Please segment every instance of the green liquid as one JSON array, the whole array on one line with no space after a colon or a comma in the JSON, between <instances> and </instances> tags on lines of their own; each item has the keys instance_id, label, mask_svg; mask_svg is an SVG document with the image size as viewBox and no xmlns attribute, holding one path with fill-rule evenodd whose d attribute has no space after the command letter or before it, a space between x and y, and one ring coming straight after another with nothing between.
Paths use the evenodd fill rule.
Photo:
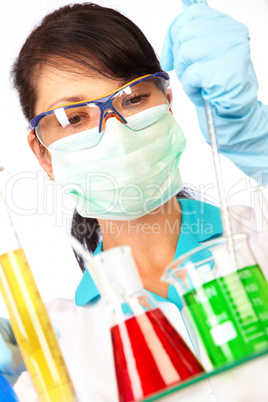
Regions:
<instances>
[{"instance_id":1,"label":"green liquid","mask_svg":"<svg viewBox=\"0 0 268 402\"><path fill-rule=\"evenodd\" d=\"M257 352L268 348L268 284L259 266L255 265L244 268L225 276L211 281L205 284L200 287L187 292L183 297L190 316L199 334L213 366L218 367Z\"/></svg>"}]
</instances>

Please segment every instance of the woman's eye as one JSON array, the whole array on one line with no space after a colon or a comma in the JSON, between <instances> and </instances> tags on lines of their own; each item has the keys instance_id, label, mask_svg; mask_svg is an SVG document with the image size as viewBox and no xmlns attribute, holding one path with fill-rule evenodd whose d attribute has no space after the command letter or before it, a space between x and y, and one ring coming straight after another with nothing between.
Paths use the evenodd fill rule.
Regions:
<instances>
[{"instance_id":1,"label":"woman's eye","mask_svg":"<svg viewBox=\"0 0 268 402\"><path fill-rule=\"evenodd\" d=\"M130 97L128 97L124 100L124 104L127 105L134 105L139 104L145 100L145 99L150 97L150 93L145 93L143 94L134 94Z\"/></svg>"},{"instance_id":2,"label":"woman's eye","mask_svg":"<svg viewBox=\"0 0 268 402\"><path fill-rule=\"evenodd\" d=\"M129 101L132 105L133 104L141 102L142 98L143 100L143 96L141 95L137 96L136 96L130 99Z\"/></svg>"},{"instance_id":3,"label":"woman's eye","mask_svg":"<svg viewBox=\"0 0 268 402\"><path fill-rule=\"evenodd\" d=\"M69 124L70 123L72 125L74 125L80 123L84 118L85 117L78 115L74 115L76 116L68 117Z\"/></svg>"}]
</instances>

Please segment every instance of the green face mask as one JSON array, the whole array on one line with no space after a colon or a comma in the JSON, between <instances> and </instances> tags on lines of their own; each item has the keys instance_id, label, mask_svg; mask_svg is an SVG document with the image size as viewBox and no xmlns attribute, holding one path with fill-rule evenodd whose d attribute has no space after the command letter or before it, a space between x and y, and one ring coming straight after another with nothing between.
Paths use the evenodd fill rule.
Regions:
<instances>
[{"instance_id":1,"label":"green face mask","mask_svg":"<svg viewBox=\"0 0 268 402\"><path fill-rule=\"evenodd\" d=\"M168 109L168 105L160 105L144 111L130 118L136 119L137 125L145 119L149 122L148 126L138 131L133 131L121 123L114 117L107 120L101 141L97 146L91 147L90 143L95 134L94 129L65 138L53 143L50 148L58 152L52 152L52 163L55 181L63 186L63 191L71 195L76 204L76 208L81 216L115 220L129 220L138 218L147 214L164 204L176 195L183 188L179 168L179 163L182 153L186 146L185 138L182 130ZM159 108L166 108L166 112L158 121Z\"/></svg>"}]
</instances>

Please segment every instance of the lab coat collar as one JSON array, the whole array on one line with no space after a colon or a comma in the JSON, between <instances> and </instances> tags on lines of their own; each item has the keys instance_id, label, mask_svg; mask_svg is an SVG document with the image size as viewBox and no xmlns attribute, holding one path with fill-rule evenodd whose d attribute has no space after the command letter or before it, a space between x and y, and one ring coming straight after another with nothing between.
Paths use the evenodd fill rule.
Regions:
<instances>
[{"instance_id":1,"label":"lab coat collar","mask_svg":"<svg viewBox=\"0 0 268 402\"><path fill-rule=\"evenodd\" d=\"M179 201L182 212L182 217L181 228L176 250L174 259L200 245L200 243L219 236L223 232L219 208L212 205L197 200L187 199L180 199ZM76 306L83 306L100 296L96 286L88 271L86 270L76 290L75 299ZM182 307L182 303L177 294L173 286L170 285L168 293L168 301L175 303L179 309ZM103 244L104 243L100 242L93 254L95 255L103 251ZM166 299L152 293L157 301L167 301Z\"/></svg>"}]
</instances>

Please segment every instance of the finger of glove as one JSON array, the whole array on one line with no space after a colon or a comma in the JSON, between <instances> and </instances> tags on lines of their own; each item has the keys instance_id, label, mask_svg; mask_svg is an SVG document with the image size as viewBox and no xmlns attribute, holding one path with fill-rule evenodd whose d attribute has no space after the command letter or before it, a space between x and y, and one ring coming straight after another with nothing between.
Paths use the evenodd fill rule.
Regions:
<instances>
[{"instance_id":1,"label":"finger of glove","mask_svg":"<svg viewBox=\"0 0 268 402\"><path fill-rule=\"evenodd\" d=\"M188 8L175 19L170 26L165 36L160 59L161 66L164 70L169 71L173 70L174 65L173 42L179 40L179 32L181 28L185 25L187 25L190 21L207 16L215 17L220 13L218 11L210 8L202 4L195 4Z\"/></svg>"},{"instance_id":2,"label":"finger of glove","mask_svg":"<svg viewBox=\"0 0 268 402\"><path fill-rule=\"evenodd\" d=\"M170 35L170 30L168 30L164 39L164 42L162 48L160 60L161 68L165 71L170 71L174 69L174 65L173 48L173 42Z\"/></svg>"},{"instance_id":3,"label":"finger of glove","mask_svg":"<svg viewBox=\"0 0 268 402\"><path fill-rule=\"evenodd\" d=\"M231 87L225 88L224 87L217 77L219 76L213 72L221 68L229 69L229 66L222 66L220 59L213 59L210 66L211 76L208 72L207 67L207 63L201 61L189 66L185 71L186 72L182 75L181 82L183 89L192 102L197 106L203 106L203 99L204 99L213 103L220 99L223 103L226 102L231 101L230 97L230 93ZM230 84L235 85L237 89L240 87L233 77L231 77L229 72ZM206 81L204 85L204 75L206 77ZM226 81L224 77L224 82Z\"/></svg>"},{"instance_id":4,"label":"finger of glove","mask_svg":"<svg viewBox=\"0 0 268 402\"><path fill-rule=\"evenodd\" d=\"M7 346L5 340L4 340L2 335L0 333L0 372L4 369L9 366L12 360L12 354L10 350Z\"/></svg>"},{"instance_id":5,"label":"finger of glove","mask_svg":"<svg viewBox=\"0 0 268 402\"><path fill-rule=\"evenodd\" d=\"M171 24L169 28L171 40L177 37L177 33L182 27L187 26L190 22L195 21L202 20L205 18L212 19L217 18L221 16L224 16L229 19L233 19L226 14L225 14L215 9L206 6L201 4L195 4L187 9L177 16Z\"/></svg>"},{"instance_id":6,"label":"finger of glove","mask_svg":"<svg viewBox=\"0 0 268 402\"><path fill-rule=\"evenodd\" d=\"M176 35L173 39L173 55L174 59L173 66L175 68L178 78L181 79L181 76L188 64L194 63L202 59L212 57L221 52L224 58L224 51L228 54L228 49L234 42L236 43L246 41L248 42L249 34L245 25L221 13L217 16L209 16L189 21L189 23L185 24L177 31ZM180 65L180 60L183 63Z\"/></svg>"},{"instance_id":7,"label":"finger of glove","mask_svg":"<svg viewBox=\"0 0 268 402\"><path fill-rule=\"evenodd\" d=\"M21 373L26 370L26 368L20 351L17 345L5 341L1 334L0 336L0 373L6 376L9 382L13 384ZM60 338L60 334L59 330L55 327L53 327L55 332L58 339Z\"/></svg>"},{"instance_id":8,"label":"finger of glove","mask_svg":"<svg viewBox=\"0 0 268 402\"><path fill-rule=\"evenodd\" d=\"M222 69L226 63L231 63L232 69L235 70L240 67L240 62L237 66L230 59L230 49L235 48L237 53L236 58L239 57L244 58L246 63L249 56L249 42L245 34L239 35L235 29L228 32L219 32L210 36L199 37L188 41L179 46L176 42L174 45L174 54L176 55L174 63L175 71L180 81L186 69L191 65L201 61L207 62L207 71L204 77L204 83L207 75L211 74L212 62L214 58L220 58L223 64ZM248 50L248 54L245 54L245 46ZM218 72L218 77L221 72L221 68ZM221 82L222 78L220 78Z\"/></svg>"},{"instance_id":9,"label":"finger of glove","mask_svg":"<svg viewBox=\"0 0 268 402\"><path fill-rule=\"evenodd\" d=\"M249 54L249 50L248 45L244 45L239 54L235 46L229 49L228 56L223 61L221 57L214 58L207 62L202 60L189 66L182 76L181 83L184 90L193 103L197 106L203 106L203 98L215 104L220 103L224 109L232 107L232 112L237 114L241 113L241 108L248 104L256 95L258 86L256 77Z\"/></svg>"},{"instance_id":10,"label":"finger of glove","mask_svg":"<svg viewBox=\"0 0 268 402\"><path fill-rule=\"evenodd\" d=\"M209 6L208 5L206 0L182 0L182 4L184 8L185 9L192 5L197 4L201 4Z\"/></svg>"},{"instance_id":11,"label":"finger of glove","mask_svg":"<svg viewBox=\"0 0 268 402\"><path fill-rule=\"evenodd\" d=\"M61 335L59 329L57 327L53 326L54 331L56 335L57 339L59 339Z\"/></svg>"},{"instance_id":12,"label":"finger of glove","mask_svg":"<svg viewBox=\"0 0 268 402\"><path fill-rule=\"evenodd\" d=\"M180 28L173 32L171 38L173 43L179 46L191 40L200 38L205 37L212 38L216 35L221 35L223 36L229 33L234 35L232 39L241 38L249 38L249 35L247 27L244 24L237 21L226 15L222 13L216 16L214 15L208 15L198 19L190 20L187 24L183 24Z\"/></svg>"},{"instance_id":13,"label":"finger of glove","mask_svg":"<svg viewBox=\"0 0 268 402\"><path fill-rule=\"evenodd\" d=\"M7 374L10 375L18 375L22 373L22 371L26 370L24 362L22 358L22 356L19 349L17 345L10 344L6 343L6 346L9 350L10 355L11 353L11 360L7 366L1 368L1 373Z\"/></svg>"},{"instance_id":14,"label":"finger of glove","mask_svg":"<svg viewBox=\"0 0 268 402\"><path fill-rule=\"evenodd\" d=\"M7 343L11 343L15 344L17 343L13 332L10 324L9 320L5 318L0 318L0 333L3 337L3 338Z\"/></svg>"},{"instance_id":15,"label":"finger of glove","mask_svg":"<svg viewBox=\"0 0 268 402\"><path fill-rule=\"evenodd\" d=\"M0 335L2 335L4 340L8 343L12 343L16 345L17 345L17 343L11 326L10 323L9 319L3 318L1 316L0 321ZM60 332L58 328L54 326L53 327L58 340L60 337Z\"/></svg>"}]
</instances>

